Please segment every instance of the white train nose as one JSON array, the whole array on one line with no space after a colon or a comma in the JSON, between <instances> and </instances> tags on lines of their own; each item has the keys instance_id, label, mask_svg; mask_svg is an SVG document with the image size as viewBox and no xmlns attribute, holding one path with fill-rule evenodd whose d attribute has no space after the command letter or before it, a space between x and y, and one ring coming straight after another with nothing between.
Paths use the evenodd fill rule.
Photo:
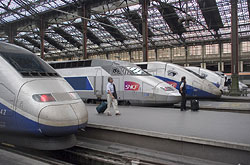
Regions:
<instances>
[{"instance_id":1,"label":"white train nose","mask_svg":"<svg viewBox=\"0 0 250 165\"><path fill-rule=\"evenodd\" d=\"M77 132L79 123L78 118L71 105L70 104L67 104L63 105L56 105L48 106L44 108L40 111L38 120L39 124L39 128L42 134L46 135L47 136L58 136L70 134Z\"/></svg>"},{"instance_id":2,"label":"white train nose","mask_svg":"<svg viewBox=\"0 0 250 165\"><path fill-rule=\"evenodd\" d=\"M179 103L181 101L181 97L180 93L174 92L170 93L169 93L167 98L168 102L172 104Z\"/></svg>"}]
</instances>

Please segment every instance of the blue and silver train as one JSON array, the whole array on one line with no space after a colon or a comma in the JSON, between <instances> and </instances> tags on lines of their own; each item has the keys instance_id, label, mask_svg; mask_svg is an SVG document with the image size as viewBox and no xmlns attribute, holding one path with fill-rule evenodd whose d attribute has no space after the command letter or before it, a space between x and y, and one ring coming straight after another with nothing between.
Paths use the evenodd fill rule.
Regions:
<instances>
[{"instance_id":1,"label":"blue and silver train","mask_svg":"<svg viewBox=\"0 0 250 165\"><path fill-rule=\"evenodd\" d=\"M181 77L185 76L186 77L187 87L187 97L204 98L217 98L221 96L221 92L218 88L208 81L197 74L185 69L181 66L175 64L164 62L144 62L142 63L135 63L139 66L156 77L170 84L179 90L180 83Z\"/></svg>"},{"instance_id":2,"label":"blue and silver train","mask_svg":"<svg viewBox=\"0 0 250 165\"><path fill-rule=\"evenodd\" d=\"M174 104L180 102L181 98L179 92L175 88L159 79L158 79L144 71L139 67L134 64L128 62L122 61L103 60L99 59L93 59L95 60L75 61L55 62L51 62L50 65L55 68L58 73L67 80L78 93L81 98L86 101L99 99L104 100L107 98L106 88L108 77L112 76L116 87L119 102L128 102L132 104L149 105L154 105L156 106L164 104Z\"/></svg>"},{"instance_id":3,"label":"blue and silver train","mask_svg":"<svg viewBox=\"0 0 250 165\"><path fill-rule=\"evenodd\" d=\"M86 125L88 118L86 107L78 95L65 79L59 76L56 71L45 62L38 57L27 50L11 44L0 42L0 124L0 142L26 147L44 150L56 150L71 147L76 144L76 138L74 134L80 129L83 129Z\"/></svg>"}]
</instances>

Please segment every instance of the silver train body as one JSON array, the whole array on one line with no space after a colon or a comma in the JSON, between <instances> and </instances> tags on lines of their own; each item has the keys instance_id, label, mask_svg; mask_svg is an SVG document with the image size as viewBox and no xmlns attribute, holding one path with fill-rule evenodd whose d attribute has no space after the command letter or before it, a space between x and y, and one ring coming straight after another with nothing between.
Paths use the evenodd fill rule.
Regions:
<instances>
[{"instance_id":1,"label":"silver train body","mask_svg":"<svg viewBox=\"0 0 250 165\"><path fill-rule=\"evenodd\" d=\"M3 143L7 143L16 145L26 147L44 150L55 150L67 148L74 146L76 142L75 134L79 129L83 129L86 125L88 118L87 111L85 105L82 101L79 96L67 82L65 79L59 76L54 69L38 57L30 52L18 46L0 42L0 126L0 141Z\"/></svg>"},{"instance_id":2,"label":"silver train body","mask_svg":"<svg viewBox=\"0 0 250 165\"><path fill-rule=\"evenodd\" d=\"M181 66L174 64L165 62L161 62L155 61L157 62L151 62L135 63L156 77L172 85L177 89L179 90L180 83L181 77L185 76L187 84L186 89L186 93L187 97L204 98L217 98L221 96L221 91L210 82L203 78L199 76L199 75L189 71Z\"/></svg>"},{"instance_id":3,"label":"silver train body","mask_svg":"<svg viewBox=\"0 0 250 165\"><path fill-rule=\"evenodd\" d=\"M68 81L77 92L83 100L96 99L100 99L105 100L107 96L106 90L106 86L108 82L108 77L112 77L116 86L117 93L118 97L118 101L123 101L128 102L132 104L151 105L174 104L180 102L181 97L178 91L170 85L152 76L144 71L140 68L135 65L128 62L121 61L99 60L88 60L86 61L72 61L64 62L50 63L51 66L55 68L58 73Z\"/></svg>"}]
</instances>

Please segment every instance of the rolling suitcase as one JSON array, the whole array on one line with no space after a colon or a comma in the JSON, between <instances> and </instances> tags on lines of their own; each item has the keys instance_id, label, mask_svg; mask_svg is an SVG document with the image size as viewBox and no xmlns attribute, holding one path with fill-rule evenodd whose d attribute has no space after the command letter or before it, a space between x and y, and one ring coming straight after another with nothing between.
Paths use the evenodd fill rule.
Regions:
<instances>
[{"instance_id":1,"label":"rolling suitcase","mask_svg":"<svg viewBox=\"0 0 250 165\"><path fill-rule=\"evenodd\" d=\"M100 113L104 113L107 108L107 102L101 102L96 108L97 112Z\"/></svg>"},{"instance_id":2,"label":"rolling suitcase","mask_svg":"<svg viewBox=\"0 0 250 165\"><path fill-rule=\"evenodd\" d=\"M199 109L199 101L195 99L193 100L191 100L191 110L194 111L198 111Z\"/></svg>"}]
</instances>

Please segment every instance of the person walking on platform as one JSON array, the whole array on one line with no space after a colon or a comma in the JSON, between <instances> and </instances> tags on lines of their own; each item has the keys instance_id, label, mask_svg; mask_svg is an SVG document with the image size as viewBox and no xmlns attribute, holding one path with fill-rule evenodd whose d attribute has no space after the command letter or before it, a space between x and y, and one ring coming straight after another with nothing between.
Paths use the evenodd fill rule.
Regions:
<instances>
[{"instance_id":1,"label":"person walking on platform","mask_svg":"<svg viewBox=\"0 0 250 165\"><path fill-rule=\"evenodd\" d=\"M111 111L110 113L111 104L112 104L115 111L116 116L117 115L120 115L120 113L118 109L118 105L117 96L115 84L114 85L112 77L108 77L108 83L106 88L107 96L107 114L108 116L112 116Z\"/></svg>"},{"instance_id":2,"label":"person walking on platform","mask_svg":"<svg viewBox=\"0 0 250 165\"><path fill-rule=\"evenodd\" d=\"M181 103L181 107L180 110L182 111L187 110L186 107L186 79L184 75L181 79L179 91L182 97Z\"/></svg>"}]
</instances>

